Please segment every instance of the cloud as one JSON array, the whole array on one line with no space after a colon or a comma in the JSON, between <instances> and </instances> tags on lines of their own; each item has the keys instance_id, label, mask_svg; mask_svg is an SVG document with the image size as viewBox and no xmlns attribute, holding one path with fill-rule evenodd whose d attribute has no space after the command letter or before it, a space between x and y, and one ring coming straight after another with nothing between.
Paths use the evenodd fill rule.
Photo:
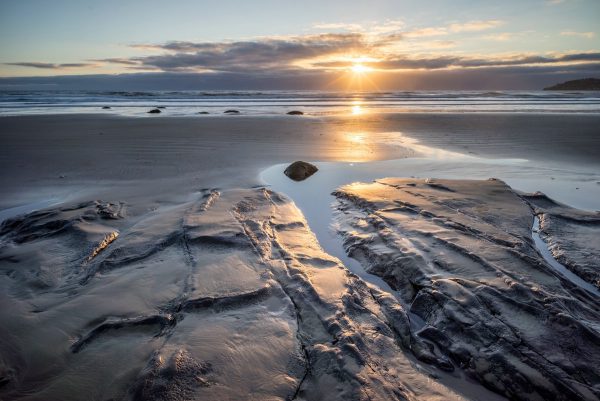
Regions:
<instances>
[{"instance_id":1,"label":"cloud","mask_svg":"<svg viewBox=\"0 0 600 401\"><path fill-rule=\"evenodd\" d=\"M501 26L504 22L500 20L481 20L479 21L472 21L461 23L453 23L449 25L450 31L455 32L471 32L487 30Z\"/></svg>"},{"instance_id":2,"label":"cloud","mask_svg":"<svg viewBox=\"0 0 600 401\"><path fill-rule=\"evenodd\" d=\"M6 65L35 68L40 69L53 69L74 68L78 68L94 66L96 64L84 63L65 63L59 64L40 62L11 62L7 63L3 63Z\"/></svg>"},{"instance_id":3,"label":"cloud","mask_svg":"<svg viewBox=\"0 0 600 401\"><path fill-rule=\"evenodd\" d=\"M555 67L565 68L564 63L582 63L586 64L600 62L600 53L577 53L552 56L526 55L503 58L481 58L465 57L446 55L431 57L418 57L398 56L379 61L363 62L362 64L377 70L434 70L460 67L467 68L478 68L519 67L527 67L543 65L552 65ZM315 63L315 67L326 68L348 68L348 62L342 61L332 61L328 62ZM573 67L573 64L571 64L567 67Z\"/></svg>"},{"instance_id":4,"label":"cloud","mask_svg":"<svg viewBox=\"0 0 600 401\"><path fill-rule=\"evenodd\" d=\"M489 58L485 59L471 58L464 58L455 64L455 66L466 67L491 67L514 66L525 66L551 64L559 66L571 63L579 63L600 62L600 53L573 53L552 56L530 55L524 55L505 58Z\"/></svg>"},{"instance_id":5,"label":"cloud","mask_svg":"<svg viewBox=\"0 0 600 401\"><path fill-rule=\"evenodd\" d=\"M295 63L308 59L343 54L357 54L368 53L372 48L363 34L355 33L329 33L324 34L301 36L282 39L273 39L269 38L251 41L225 42L170 42L160 45L151 45L155 47L170 52L165 54L137 57L130 59L141 66L158 68L166 71L189 70L231 71L240 71L274 69L289 69Z\"/></svg>"},{"instance_id":6,"label":"cloud","mask_svg":"<svg viewBox=\"0 0 600 401\"><path fill-rule=\"evenodd\" d=\"M375 37L383 35L388 35L394 33L398 33L405 25L404 21L399 19L389 19L382 22L372 22L360 24L354 23L320 23L313 25L313 29L328 31L337 31L360 32L367 36Z\"/></svg>"},{"instance_id":7,"label":"cloud","mask_svg":"<svg viewBox=\"0 0 600 401\"><path fill-rule=\"evenodd\" d=\"M319 23L312 26L316 29L329 30L339 30L352 31L350 32L357 31L361 31L365 29L360 24L346 23Z\"/></svg>"},{"instance_id":8,"label":"cloud","mask_svg":"<svg viewBox=\"0 0 600 401\"><path fill-rule=\"evenodd\" d=\"M478 21L457 22L444 26L429 26L407 29L401 20L389 20L377 25L368 25L325 23L317 25L321 28L342 31L299 35L273 36L234 41L171 41L163 43L132 44L131 47L145 51L130 57L113 57L89 60L83 63L14 62L7 65L51 70L110 65L106 69L136 72L126 76L138 78L140 87L147 85L162 88L159 77L176 80L171 83L174 88L185 88L185 80L201 88L285 88L317 88L347 72L349 65L358 60L366 66L371 67L374 81L393 86L394 76L457 76L466 77L469 72L475 76L488 76L494 73L527 75L596 72L600 70L600 52L539 54L470 54L445 50L456 46L456 40L434 40L437 39L460 39L460 33L483 31L501 26L504 22L494 19ZM526 34L526 32L486 32L487 36L475 35L479 39L503 41ZM589 37L587 32L563 31L562 35ZM156 73L156 75L143 75L141 71ZM124 78L110 82L125 82ZM98 82L108 80L102 77ZM152 77L149 81L142 77Z\"/></svg>"},{"instance_id":9,"label":"cloud","mask_svg":"<svg viewBox=\"0 0 600 401\"><path fill-rule=\"evenodd\" d=\"M489 35L484 36L483 38L487 40L498 41L508 41L514 39L516 35L514 33L504 32L505 33L501 33Z\"/></svg>"},{"instance_id":10,"label":"cloud","mask_svg":"<svg viewBox=\"0 0 600 401\"><path fill-rule=\"evenodd\" d=\"M373 24L368 30L371 33L377 35L388 34L393 32L397 32L402 29L405 25L404 21L397 19L392 20L387 20L382 23Z\"/></svg>"},{"instance_id":11,"label":"cloud","mask_svg":"<svg viewBox=\"0 0 600 401\"><path fill-rule=\"evenodd\" d=\"M103 59L93 59L89 61L91 61L105 63L111 64L132 65L137 65L138 63L139 62L130 59L124 58L107 58Z\"/></svg>"},{"instance_id":12,"label":"cloud","mask_svg":"<svg viewBox=\"0 0 600 401\"><path fill-rule=\"evenodd\" d=\"M563 36L572 36L585 38L592 39L596 36L595 32L586 32L566 31L562 31L560 34Z\"/></svg>"},{"instance_id":13,"label":"cloud","mask_svg":"<svg viewBox=\"0 0 600 401\"><path fill-rule=\"evenodd\" d=\"M306 69L328 71L344 69L356 58L366 58L362 63L378 70L435 70L453 68L490 68L547 64L600 63L600 53L579 53L544 55L534 54L499 56L485 56L448 54L420 55L416 52L420 49L438 50L455 46L455 42L451 41L408 42L403 45L404 53L400 54L389 45L411 36L409 32L385 34L375 41L370 34L357 32L350 33L328 33L309 35L272 38L259 38L254 40L230 42L169 42L161 44L143 45L162 50L163 54L135 57L128 59L105 59L103 61L126 64L131 69L183 72L274 73ZM422 28L413 32L414 37L426 37L442 33L441 28ZM470 22L468 28L463 24L462 29L482 29L483 26L494 26L500 24L496 19L484 22ZM518 34L512 33L499 33L487 37L491 40L507 40Z\"/></svg>"},{"instance_id":14,"label":"cloud","mask_svg":"<svg viewBox=\"0 0 600 401\"><path fill-rule=\"evenodd\" d=\"M275 70L267 73L214 73L208 74L163 72L159 73L138 73L111 75L69 75L45 77L11 77L0 78L0 89L23 89L34 90L41 89L131 91L160 90L253 90L286 89L347 90L345 81L339 79L339 73L297 69L280 72ZM491 68L424 70L410 70L399 72L377 72L377 84L379 90L483 90L508 89L540 89L555 83L597 75L600 71L600 63L583 63L570 66L549 64L525 66L503 66Z\"/></svg>"},{"instance_id":15,"label":"cloud","mask_svg":"<svg viewBox=\"0 0 600 401\"><path fill-rule=\"evenodd\" d=\"M383 39L389 42L394 40L411 39L416 39L426 37L444 36L456 33L481 31L495 28L502 25L504 21L496 20L489 20L485 21L472 21L461 23L453 23L446 26L426 27L403 31L396 32L388 35ZM503 35L511 35L507 33Z\"/></svg>"},{"instance_id":16,"label":"cloud","mask_svg":"<svg viewBox=\"0 0 600 401\"><path fill-rule=\"evenodd\" d=\"M403 37L410 38L426 37L447 35L448 33L447 29L443 27L428 27L409 31L402 33Z\"/></svg>"},{"instance_id":17,"label":"cloud","mask_svg":"<svg viewBox=\"0 0 600 401\"><path fill-rule=\"evenodd\" d=\"M419 42L419 46L424 48L433 49L446 49L453 48L457 46L457 44L455 41L447 40L432 40L434 41Z\"/></svg>"},{"instance_id":18,"label":"cloud","mask_svg":"<svg viewBox=\"0 0 600 401\"><path fill-rule=\"evenodd\" d=\"M242 41L205 42L177 41L155 44L136 44L131 46L148 48L161 53L125 58L109 58L89 60L97 64L81 63L70 63L58 64L34 62L17 62L10 65L43 69L57 69L96 66L100 63L122 65L126 70L143 71L220 73L261 74L280 74L292 71L317 72L322 73L345 69L356 59L378 71L409 70L434 70L464 68L494 68L512 66L547 65L586 63L600 63L600 53L531 54L511 55L481 55L453 53L443 53L443 49L454 47L456 42L449 40L426 41L418 40L407 40L400 46L395 46L395 41L440 35L452 29L474 30L499 25L499 20L465 22L460 28L421 28L413 31L386 33L375 37L368 32L341 32L291 36L265 37ZM506 33L485 36L490 40L507 40L522 33ZM387 27L400 26L401 21L387 21Z\"/></svg>"},{"instance_id":19,"label":"cloud","mask_svg":"<svg viewBox=\"0 0 600 401\"><path fill-rule=\"evenodd\" d=\"M416 39L439 36L444 36L464 32L473 32L487 30L500 26L505 22L498 20L487 20L485 21L472 21L460 23L453 23L446 26L428 27L417 28L412 30L400 31L389 34L380 40L381 43L397 41L407 39ZM512 34L508 33L494 35L490 35L485 39L498 40L506 40Z\"/></svg>"}]
</instances>

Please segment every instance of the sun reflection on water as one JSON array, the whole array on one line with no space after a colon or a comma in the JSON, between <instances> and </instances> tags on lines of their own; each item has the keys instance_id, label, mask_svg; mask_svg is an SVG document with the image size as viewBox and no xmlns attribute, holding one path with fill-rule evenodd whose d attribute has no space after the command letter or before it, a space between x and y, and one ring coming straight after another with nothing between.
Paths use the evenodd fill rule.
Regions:
<instances>
[{"instance_id":1,"label":"sun reflection on water","mask_svg":"<svg viewBox=\"0 0 600 401\"><path fill-rule=\"evenodd\" d=\"M353 115L359 115L363 113L362 107L359 105L353 105L351 111Z\"/></svg>"},{"instance_id":2,"label":"sun reflection on water","mask_svg":"<svg viewBox=\"0 0 600 401\"><path fill-rule=\"evenodd\" d=\"M367 134L360 132L351 132L349 133L345 133L343 137L346 143L344 154L342 157L345 161L354 162L364 162L373 160L375 157L374 150L370 143Z\"/></svg>"},{"instance_id":3,"label":"sun reflection on water","mask_svg":"<svg viewBox=\"0 0 600 401\"><path fill-rule=\"evenodd\" d=\"M352 102L351 113L353 115L360 115L364 113L364 111L362 107L362 101L358 100Z\"/></svg>"}]
</instances>

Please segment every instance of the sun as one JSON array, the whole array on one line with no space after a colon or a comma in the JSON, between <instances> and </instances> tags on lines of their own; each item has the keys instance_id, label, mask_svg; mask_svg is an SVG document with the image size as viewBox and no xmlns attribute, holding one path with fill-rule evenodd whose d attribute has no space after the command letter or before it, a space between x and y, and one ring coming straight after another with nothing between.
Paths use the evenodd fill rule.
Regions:
<instances>
[{"instance_id":1,"label":"sun","mask_svg":"<svg viewBox=\"0 0 600 401\"><path fill-rule=\"evenodd\" d=\"M356 74L363 74L371 70L371 68L364 65L360 63L354 63L351 67L352 72Z\"/></svg>"}]
</instances>

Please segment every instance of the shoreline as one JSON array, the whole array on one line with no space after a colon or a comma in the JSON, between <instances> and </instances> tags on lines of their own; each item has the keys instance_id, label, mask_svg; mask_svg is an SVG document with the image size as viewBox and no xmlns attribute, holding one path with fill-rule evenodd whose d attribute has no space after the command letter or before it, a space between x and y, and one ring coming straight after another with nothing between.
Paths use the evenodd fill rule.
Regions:
<instances>
[{"instance_id":1,"label":"shoreline","mask_svg":"<svg viewBox=\"0 0 600 401\"><path fill-rule=\"evenodd\" d=\"M23 395L34 382L40 399L76 399L110 379L111 387L101 386L104 398L116 398L135 390L148 395L167 381L173 394L192 388L208 399L250 393L257 382L266 383L264 396L353 394L364 387L385 399L406 385L414 399L500 399L517 394L505 386L516 369L542 393L551 387L571 395L592 394L585 384L574 385L568 366L558 372L531 357L548 343L561 362L570 356L553 342L565 333L565 338L582 339L559 321L545 338L546 319L531 313L539 308L589 331L597 319L591 308L596 299L548 270L533 249L531 210L511 187L489 177L503 177L520 189L543 190L577 206L595 208L600 197L600 176L585 155L594 152L600 139L584 135L600 118L579 124L578 132L570 137L571 153L565 152L561 133L579 119L449 116L421 116L371 116L321 119L251 117L158 119L74 117L0 118L0 135L6 146L0 152L1 183L0 214L19 214L1 225L0 250L1 325L0 334L12 340L3 346L0 371L7 379L4 394ZM530 197L544 215L548 239L559 244L569 263L585 262L594 236L576 224L565 235L551 224L563 215L594 220L594 214L557 205L555 211L542 196ZM285 166L295 160L318 160L319 172L296 184L282 173ZM450 346L434 331L441 327L463 351ZM488 138L479 130L492 122L502 130ZM534 346L534 353L522 352L521 334ZM467 321L463 333L444 315ZM525 139L510 129L517 124L531 134ZM579 235L578 248L563 240L573 233ZM123 366L127 373L114 377L113 365ZM515 146L521 147L510 159L502 157ZM499 305L498 312L479 307L488 304ZM431 315L423 305L443 308ZM587 368L576 343L577 361ZM581 308L575 311L562 305L567 301ZM432 183L425 177L453 178ZM391 176L414 176L406 179L382 179ZM476 363L461 359L466 351ZM500 370L488 369L492 358ZM591 344L592 361L599 355ZM502 351L486 347L501 343ZM332 238L329 223L337 224Z\"/></svg>"},{"instance_id":2,"label":"shoreline","mask_svg":"<svg viewBox=\"0 0 600 401\"><path fill-rule=\"evenodd\" d=\"M44 187L63 188L68 192L92 182L115 188L148 179L157 180L170 191L182 193L181 188L193 186L250 186L258 184L257 177L261 170L278 163L288 163L295 160L352 162L396 159L414 156L415 152L385 133L400 133L402 138L412 138L425 146L486 158L519 158L559 164L572 164L600 169L600 136L597 131L600 121L600 116L566 116L459 114L367 114L363 116L307 118L303 116L251 117L239 115L226 118L158 118L144 119L115 116L41 116L0 118L0 185L3 189L0 204L3 208L36 201L26 194L27 190L42 191ZM22 199L14 199L20 193Z\"/></svg>"}]
</instances>

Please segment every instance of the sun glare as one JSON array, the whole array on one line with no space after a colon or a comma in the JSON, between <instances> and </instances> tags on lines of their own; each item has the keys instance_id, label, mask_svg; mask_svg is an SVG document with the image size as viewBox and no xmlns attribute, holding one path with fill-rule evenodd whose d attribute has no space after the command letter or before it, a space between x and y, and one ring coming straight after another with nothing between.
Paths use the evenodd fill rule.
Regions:
<instances>
[{"instance_id":1,"label":"sun glare","mask_svg":"<svg viewBox=\"0 0 600 401\"><path fill-rule=\"evenodd\" d=\"M370 68L360 63L356 63L352 65L351 70L356 74L363 74L369 71L370 69Z\"/></svg>"},{"instance_id":2,"label":"sun glare","mask_svg":"<svg viewBox=\"0 0 600 401\"><path fill-rule=\"evenodd\" d=\"M353 115L358 115L363 114L363 110L361 106L362 102L360 100L356 100L352 102L351 113Z\"/></svg>"}]
</instances>

